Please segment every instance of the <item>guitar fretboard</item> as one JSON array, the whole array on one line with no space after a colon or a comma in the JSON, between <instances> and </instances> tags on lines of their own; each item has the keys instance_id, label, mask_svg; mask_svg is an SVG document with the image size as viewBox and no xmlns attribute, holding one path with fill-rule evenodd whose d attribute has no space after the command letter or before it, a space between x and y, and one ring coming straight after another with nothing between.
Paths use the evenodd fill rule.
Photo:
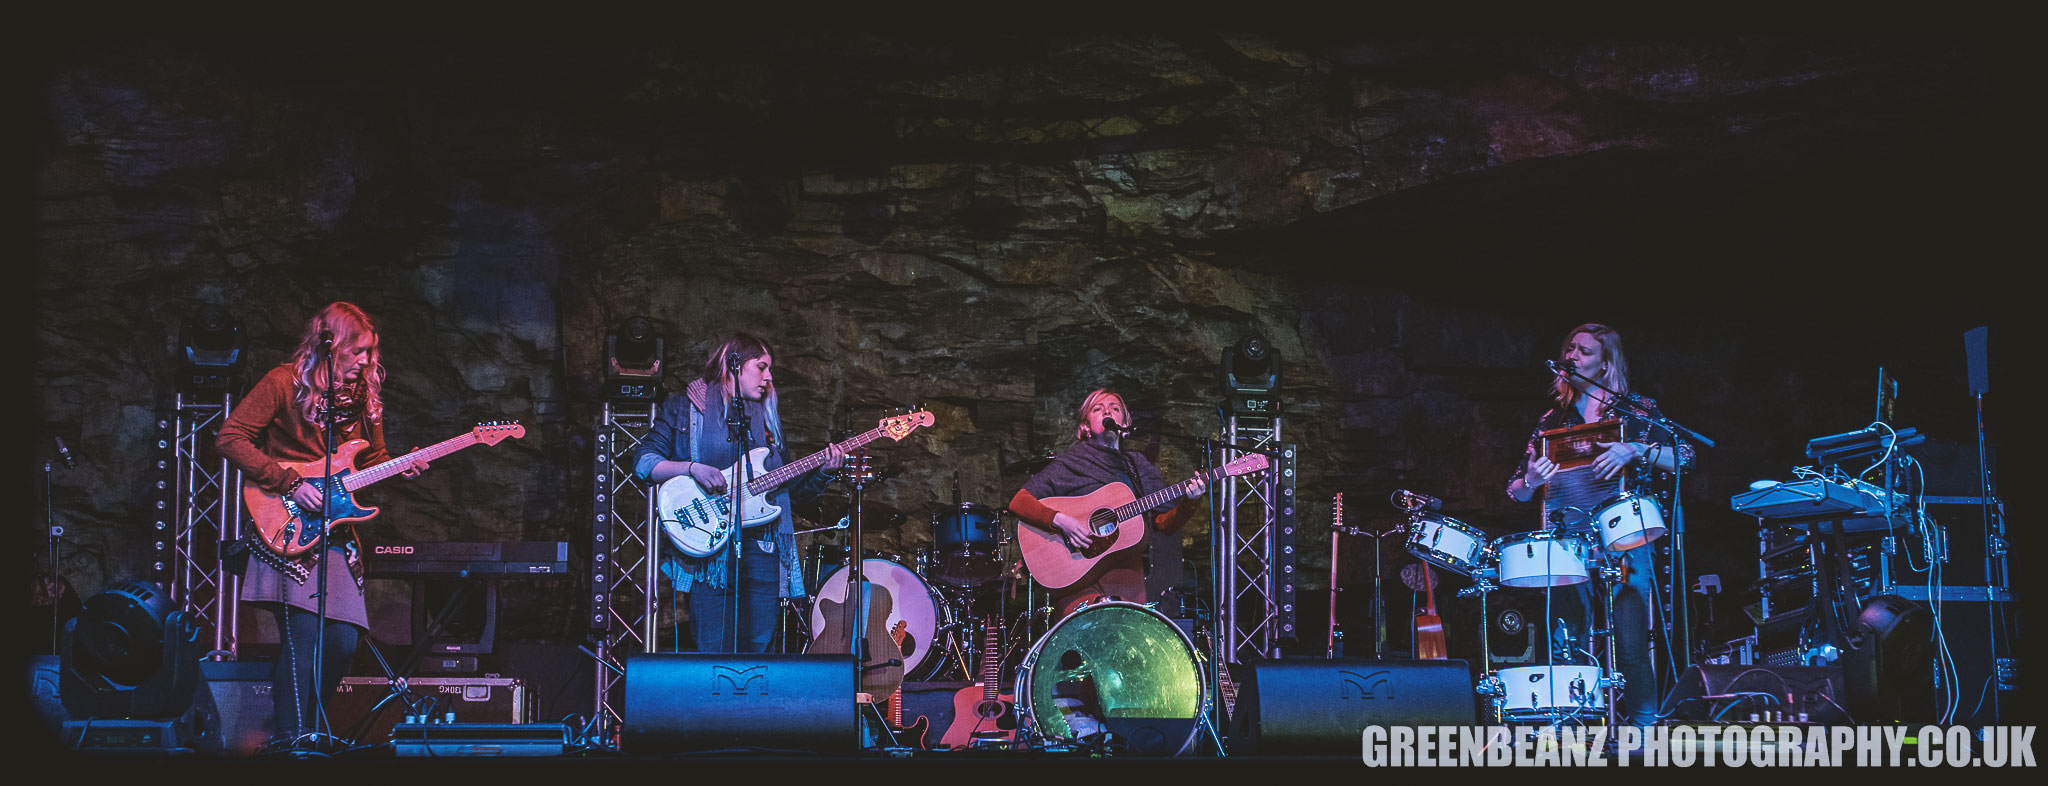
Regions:
<instances>
[{"instance_id":1,"label":"guitar fretboard","mask_svg":"<svg viewBox=\"0 0 2048 786\"><path fill-rule=\"evenodd\" d=\"M797 476L818 468L826 462L830 450L817 452L757 477L747 484L748 492L752 494L761 494L787 483ZM884 435L883 427L879 426L836 445L844 452L850 452Z\"/></svg>"},{"instance_id":2,"label":"guitar fretboard","mask_svg":"<svg viewBox=\"0 0 2048 786\"><path fill-rule=\"evenodd\" d=\"M1208 482L1212 482L1228 473L1231 467L1227 466L1200 473L1188 480L1166 486L1139 499L1115 509L1113 513L1114 521L1124 521L1151 510L1183 494L1196 477Z\"/></svg>"},{"instance_id":3,"label":"guitar fretboard","mask_svg":"<svg viewBox=\"0 0 2048 786\"><path fill-rule=\"evenodd\" d=\"M1000 664L997 652L999 627L996 620L985 621L983 669L981 676L984 686L985 700L989 702L998 701L1000 692Z\"/></svg>"},{"instance_id":4,"label":"guitar fretboard","mask_svg":"<svg viewBox=\"0 0 2048 786\"><path fill-rule=\"evenodd\" d=\"M469 432L381 463L346 476L343 480L344 487L351 492L386 479L401 473L416 461L424 460L429 462L480 442L475 432Z\"/></svg>"}]
</instances>

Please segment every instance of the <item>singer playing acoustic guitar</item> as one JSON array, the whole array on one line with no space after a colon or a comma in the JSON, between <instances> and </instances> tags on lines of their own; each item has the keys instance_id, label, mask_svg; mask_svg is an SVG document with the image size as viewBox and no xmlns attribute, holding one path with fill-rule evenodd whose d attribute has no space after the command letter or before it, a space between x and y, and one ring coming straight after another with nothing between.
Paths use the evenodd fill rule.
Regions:
<instances>
[{"instance_id":1,"label":"singer playing acoustic guitar","mask_svg":"<svg viewBox=\"0 0 2048 786\"><path fill-rule=\"evenodd\" d=\"M1026 525L1057 534L1071 548L1079 552L1095 545L1100 537L1083 519L1057 511L1040 500L1050 498L1083 496L1114 482L1127 485L1138 498L1167 486L1160 472L1143 454L1121 450L1121 438L1130 421L1124 397L1106 389L1096 389L1085 398L1077 414L1074 443L1045 468L1030 478L1009 503L1010 510ZM1051 590L1053 604L1062 619L1082 603L1106 597L1141 603L1146 602L1141 546L1105 556L1093 579ZM1198 506L1191 503L1202 498L1207 485L1199 475L1184 484L1185 491L1169 504L1144 513L1156 531L1175 533Z\"/></svg>"}]
</instances>

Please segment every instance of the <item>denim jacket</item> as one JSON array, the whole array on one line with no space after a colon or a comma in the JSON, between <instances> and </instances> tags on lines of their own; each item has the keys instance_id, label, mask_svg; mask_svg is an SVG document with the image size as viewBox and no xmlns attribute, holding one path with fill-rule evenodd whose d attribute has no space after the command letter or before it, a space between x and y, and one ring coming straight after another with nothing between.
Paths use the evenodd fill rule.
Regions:
<instances>
[{"instance_id":1,"label":"denim jacket","mask_svg":"<svg viewBox=\"0 0 2048 786\"><path fill-rule=\"evenodd\" d=\"M706 382L693 379L683 395L670 396L659 407L651 429L634 452L634 474L642 483L648 483L653 466L661 461L697 461L698 446L693 437L704 433L705 423L722 424L723 412L714 418L708 412L713 397ZM769 494L769 500L783 510L777 522L747 528L738 535L743 539L754 539L761 528L772 528L772 539L780 569L779 597L800 597L806 594L793 533L792 498L813 499L831 478L821 471L813 471ZM679 552L665 537L659 537L661 553L660 568L677 592L689 592L698 582L716 590L726 587L729 553L723 548L708 557L693 558ZM771 471L787 462L787 452L777 413L770 408L764 426L773 446L764 466Z\"/></svg>"}]
</instances>

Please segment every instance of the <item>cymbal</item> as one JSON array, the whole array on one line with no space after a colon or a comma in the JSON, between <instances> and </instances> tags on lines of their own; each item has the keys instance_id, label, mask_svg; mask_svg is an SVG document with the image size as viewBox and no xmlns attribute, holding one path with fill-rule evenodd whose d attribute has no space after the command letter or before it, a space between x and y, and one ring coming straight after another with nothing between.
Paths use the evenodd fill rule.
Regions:
<instances>
[{"instance_id":1,"label":"cymbal","mask_svg":"<svg viewBox=\"0 0 2048 786\"><path fill-rule=\"evenodd\" d=\"M1004 472L1014 472L1035 473L1045 468L1054 460L1055 454L1048 449L1039 453L1005 464L1002 468Z\"/></svg>"},{"instance_id":2,"label":"cymbal","mask_svg":"<svg viewBox=\"0 0 2048 786\"><path fill-rule=\"evenodd\" d=\"M852 515L852 499L850 493L836 492L826 492L807 505L799 506L796 512L811 520L820 526L832 526L842 518ZM892 529L900 526L910 516L886 502L869 497L862 501L863 532L873 532Z\"/></svg>"}]
</instances>

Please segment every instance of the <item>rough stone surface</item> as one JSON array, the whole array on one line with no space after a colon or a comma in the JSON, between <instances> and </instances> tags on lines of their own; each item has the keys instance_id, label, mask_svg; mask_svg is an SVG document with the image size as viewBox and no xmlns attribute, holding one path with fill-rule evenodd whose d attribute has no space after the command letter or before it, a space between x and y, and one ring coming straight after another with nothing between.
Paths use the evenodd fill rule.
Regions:
<instances>
[{"instance_id":1,"label":"rough stone surface","mask_svg":"<svg viewBox=\"0 0 2048 786\"><path fill-rule=\"evenodd\" d=\"M1745 523L1724 502L1752 478L1784 476L1806 438L1863 426L1876 365L1906 374L1914 421L1950 440L1971 440L1955 334L1995 317L1938 259L1985 259L2014 209L1989 196L2012 184L1994 153L2010 102L2008 56L1963 40L1749 37L1304 40L1258 35L1002 36L971 40L816 33L680 45L464 44L419 40L79 46L36 73L33 150L33 423L82 457L53 478L55 517L69 525L63 572L83 594L147 569L152 544L144 525L154 420L170 403L180 322L205 303L230 307L242 322L253 376L285 356L306 316L331 299L356 301L382 320L392 446L428 445L487 419L523 420L528 437L440 460L426 476L366 493L383 509L371 537L392 540L569 540L583 571L605 332L641 314L667 336L666 390L679 390L717 336L738 328L771 337L788 433L800 452L909 404L931 407L938 425L880 452L892 476L870 496L878 513L911 515L868 545L903 555L930 541L922 511L952 494L999 506L1024 479L1003 465L1067 443L1072 407L1095 386L1125 390L1169 477L1197 468L1195 437L1215 434L1220 353L1244 334L1263 334L1284 359L1285 441L1300 444L1303 598L1326 583L1329 496L1350 491L1352 523L1380 530L1400 523L1381 499L1402 486L1442 496L1451 512L1503 534L1535 523L1500 492L1543 401L1541 364L1573 323L1603 320L1625 331L1641 389L1722 445L1687 482L1701 570L1743 571ZM524 608L507 635L580 636L581 591L507 588ZM1856 305L1908 292L1924 306L1877 322ZM1371 569L1349 550L1340 583L1370 582ZM1191 524L1189 555L1204 556L1211 523ZM1919 264L1913 279L1875 272Z\"/></svg>"}]
</instances>

